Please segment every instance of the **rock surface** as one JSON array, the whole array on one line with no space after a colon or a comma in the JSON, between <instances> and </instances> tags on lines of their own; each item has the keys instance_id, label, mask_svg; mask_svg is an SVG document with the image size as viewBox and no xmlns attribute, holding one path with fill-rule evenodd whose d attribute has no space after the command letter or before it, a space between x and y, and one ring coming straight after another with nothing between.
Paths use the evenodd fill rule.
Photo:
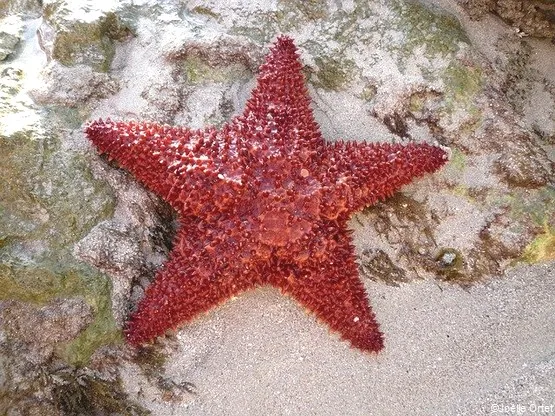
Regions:
<instances>
[{"instance_id":1,"label":"rock surface","mask_svg":"<svg viewBox=\"0 0 555 416\"><path fill-rule=\"evenodd\" d=\"M479 19L487 13L493 12L517 29L521 33L525 36L534 36L555 39L555 4L550 0L459 0L473 18Z\"/></svg>"},{"instance_id":2,"label":"rock surface","mask_svg":"<svg viewBox=\"0 0 555 416\"><path fill-rule=\"evenodd\" d=\"M552 2L444 0L315 1L122 1L87 3L64 0L0 0L0 155L0 311L0 414L69 414L89 411L118 413L116 402L126 405L129 415L151 410L153 414L239 414L264 408L268 414L305 412L304 402L321 414L398 413L427 414L487 414L493 405L555 402L549 377L553 372L553 347L543 337L555 336L553 301L549 302L555 278L555 56ZM354 215L352 221L360 269L388 341L383 356L362 356L325 334L325 330L274 292L262 289L228 305L151 348L131 352L121 342L120 326L167 255L176 229L171 210L114 165L99 157L82 135L85 121L100 117L149 119L194 127L220 125L242 110L268 46L280 33L291 35L299 47L316 117L325 138L401 142L428 140L451 148L451 162L439 173L407 187L393 198ZM455 394L439 401L433 398L438 384L453 386ZM253 394L236 386L238 377L255 390ZM414 391L422 379L431 380ZM33 328L43 331L32 337Z\"/></svg>"}]
</instances>

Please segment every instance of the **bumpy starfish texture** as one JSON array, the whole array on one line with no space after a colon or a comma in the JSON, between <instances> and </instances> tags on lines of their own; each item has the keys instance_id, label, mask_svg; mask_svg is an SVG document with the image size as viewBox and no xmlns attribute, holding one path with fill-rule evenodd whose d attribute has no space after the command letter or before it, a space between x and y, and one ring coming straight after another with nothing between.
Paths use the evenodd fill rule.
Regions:
<instances>
[{"instance_id":1,"label":"bumpy starfish texture","mask_svg":"<svg viewBox=\"0 0 555 416\"><path fill-rule=\"evenodd\" d=\"M313 117L301 65L293 42L289 37L280 36L260 69L258 81L242 115L237 116L219 130L212 128L197 130L181 127L172 127L149 122L120 122L97 120L87 126L86 134L99 151L108 155L171 205L179 214L180 227L167 263L161 269L127 324L125 331L128 342L136 346L147 342L246 290L263 285L271 285L293 298L358 349L378 352L383 346L383 339L359 277L347 222L352 213L389 196L416 177L437 170L448 159L441 148L425 144L370 144L362 142L325 142Z\"/></svg>"}]
</instances>

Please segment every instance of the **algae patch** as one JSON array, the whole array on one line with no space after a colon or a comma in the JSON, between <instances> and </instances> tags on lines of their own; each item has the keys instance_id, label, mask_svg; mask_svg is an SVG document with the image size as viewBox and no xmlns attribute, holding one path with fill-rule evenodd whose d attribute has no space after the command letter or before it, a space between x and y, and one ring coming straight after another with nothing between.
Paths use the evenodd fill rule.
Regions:
<instances>
[{"instance_id":1,"label":"algae patch","mask_svg":"<svg viewBox=\"0 0 555 416\"><path fill-rule=\"evenodd\" d=\"M449 161L449 168L451 168L459 172L465 171L464 170L467 162L466 161L466 157L464 153L460 150L458 148L454 147L451 151L451 157Z\"/></svg>"},{"instance_id":2,"label":"algae patch","mask_svg":"<svg viewBox=\"0 0 555 416\"><path fill-rule=\"evenodd\" d=\"M186 77L188 83L192 85L200 85L210 83L224 83L234 81L238 79L248 79L250 74L242 63L234 63L226 65L216 66L210 64L200 57L196 56L188 56L183 62L182 69Z\"/></svg>"},{"instance_id":3,"label":"algae patch","mask_svg":"<svg viewBox=\"0 0 555 416\"><path fill-rule=\"evenodd\" d=\"M47 4L44 10L44 22L51 26L56 34L53 40L51 53L52 57L64 65L71 66L78 64L85 64L91 66L97 71L107 72L115 54L115 41L121 41L131 35L131 31L114 12L103 13L97 16L93 14L96 19L88 21L76 19L72 13L62 5L55 3ZM82 15L87 15L84 9Z\"/></svg>"},{"instance_id":4,"label":"algae patch","mask_svg":"<svg viewBox=\"0 0 555 416\"><path fill-rule=\"evenodd\" d=\"M526 247L522 256L522 260L528 263L534 263L555 260L555 228L549 227L546 222L543 234L539 235Z\"/></svg>"},{"instance_id":5,"label":"algae patch","mask_svg":"<svg viewBox=\"0 0 555 416\"><path fill-rule=\"evenodd\" d=\"M36 110L32 104L23 98L22 84L25 74L10 70L0 84L0 168L5 178L0 184L0 272L1 300L14 300L41 305L58 298L83 298L95 313L93 323L79 335L74 345L60 343L55 346L58 355L73 363L85 363L97 346L115 341L119 332L112 316L110 307L111 287L109 279L74 258L72 254L73 245L87 234L96 223L112 215L114 208L114 198L108 185L93 178L88 168L88 159L82 154L69 150L63 140L72 140L69 136L63 139L59 132L66 131L68 125L79 126L78 115L74 112L58 112L50 110Z\"/></svg>"},{"instance_id":6,"label":"algae patch","mask_svg":"<svg viewBox=\"0 0 555 416\"><path fill-rule=\"evenodd\" d=\"M114 379L106 377L88 368L61 368L47 376L53 386L51 394L53 402L58 409L68 415L111 415L134 416L145 416L151 413L136 403L130 401L124 391L119 378Z\"/></svg>"},{"instance_id":7,"label":"algae patch","mask_svg":"<svg viewBox=\"0 0 555 416\"><path fill-rule=\"evenodd\" d=\"M319 71L316 73L317 79L311 81L314 86L328 90L337 91L343 89L348 82L352 79L353 70L355 63L351 60L345 59L341 61L332 58L324 57L317 57L314 59Z\"/></svg>"},{"instance_id":8,"label":"algae patch","mask_svg":"<svg viewBox=\"0 0 555 416\"><path fill-rule=\"evenodd\" d=\"M216 19L220 17L218 13L215 12L211 9L207 7L201 6L197 6L190 10L194 13Z\"/></svg>"},{"instance_id":9,"label":"algae patch","mask_svg":"<svg viewBox=\"0 0 555 416\"><path fill-rule=\"evenodd\" d=\"M518 216L526 216L542 230L528 245L525 249L520 260L530 263L542 262L551 260L555 260L555 188L549 187L545 187L539 191L537 195L533 198L526 198L525 195L513 202L513 215Z\"/></svg>"},{"instance_id":10,"label":"algae patch","mask_svg":"<svg viewBox=\"0 0 555 416\"><path fill-rule=\"evenodd\" d=\"M451 64L444 72L442 78L445 85L445 98L447 110L451 113L455 109L463 108L473 115L478 116L479 112L473 101L477 94L481 93L484 83L482 71L479 67L472 67L461 65Z\"/></svg>"},{"instance_id":11,"label":"algae patch","mask_svg":"<svg viewBox=\"0 0 555 416\"><path fill-rule=\"evenodd\" d=\"M496 195L490 196L487 200L489 204L496 206L505 211L508 220L515 233L520 235L527 231L530 236L527 244L513 264L520 261L531 263L553 260L555 256L555 188L546 186L537 190L531 191L525 189L513 188L512 194Z\"/></svg>"},{"instance_id":12,"label":"algae patch","mask_svg":"<svg viewBox=\"0 0 555 416\"><path fill-rule=\"evenodd\" d=\"M470 44L470 41L458 20L453 16L438 9L429 7L417 1L400 1L396 0L392 2L392 8L396 13L396 18L391 22L394 27L405 35L404 45L401 48L405 55L411 54L414 49L418 47L424 47L427 56L451 54L459 50L461 44Z\"/></svg>"},{"instance_id":13,"label":"algae patch","mask_svg":"<svg viewBox=\"0 0 555 416\"><path fill-rule=\"evenodd\" d=\"M43 306L54 299L61 298L81 297L93 308L94 319L92 323L73 340L57 346L57 354L73 365L83 365L87 363L91 355L99 346L119 341L121 338L120 331L115 322L111 310L111 283L109 279L85 265L61 266L61 264L71 263L71 259L67 258L62 261L29 266L0 264L0 287L4 288L0 296L0 300L16 300Z\"/></svg>"},{"instance_id":14,"label":"algae patch","mask_svg":"<svg viewBox=\"0 0 555 416\"><path fill-rule=\"evenodd\" d=\"M28 133L19 133L8 137L2 136L0 131L0 150L3 156L0 162L0 169L9 179L1 183L0 190L0 210L3 214L0 220L0 239L14 242L35 241L42 246L40 251L47 257L49 250L62 250L80 239L100 220L108 217L112 214L114 205L113 197L107 185L93 180L86 166L86 159L77 154L68 153L62 150L60 141L52 135L41 137ZM17 248L14 244L11 251L13 256L19 257Z\"/></svg>"}]
</instances>

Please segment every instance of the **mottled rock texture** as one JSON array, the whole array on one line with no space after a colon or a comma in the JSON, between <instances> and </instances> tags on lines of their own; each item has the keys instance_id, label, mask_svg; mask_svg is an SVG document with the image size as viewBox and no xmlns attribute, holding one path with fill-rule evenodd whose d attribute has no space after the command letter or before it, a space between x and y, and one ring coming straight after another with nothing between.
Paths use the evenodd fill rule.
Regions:
<instances>
[{"instance_id":1,"label":"mottled rock texture","mask_svg":"<svg viewBox=\"0 0 555 416\"><path fill-rule=\"evenodd\" d=\"M555 150L555 76L553 72L553 2L543 1L501 1L411 0L274 2L233 0L78 2L66 0L0 0L0 127L0 283L2 308L11 308L13 322L29 328L27 320L41 315L42 308L60 319L47 325L53 333L37 337L51 364L29 368L10 345L28 344L24 333L2 326L1 362L10 375L11 388L24 393L17 403L8 401L13 395L0 394L0 408L23 414L75 411L63 391L76 392L75 385L91 385L90 379L118 380L110 371L102 372L97 365L103 361L117 373L125 359L120 326L140 299L158 267L164 263L177 227L171 209L111 162L98 157L83 135L84 122L96 118L144 119L198 128L208 125L220 127L243 109L268 46L281 34L291 35L299 48L315 116L325 138L404 143L434 141L451 148L451 161L439 174L404 188L397 197L351 217L361 277L408 287L419 277L469 286L501 274L517 262L541 262L555 259L555 191L553 186ZM135 365L127 362L128 382L139 385L133 393L158 414L170 414L179 404L162 400L172 382L150 382ZM71 336L59 333L57 322L67 322ZM46 373L51 387L45 389L39 376ZM101 391L118 389L109 383L96 387ZM63 313L70 305L76 312L73 318ZM97 404L96 409L109 409L109 404ZM469 21L469 13L483 20Z\"/></svg>"},{"instance_id":2,"label":"mottled rock texture","mask_svg":"<svg viewBox=\"0 0 555 416\"><path fill-rule=\"evenodd\" d=\"M554 39L555 37L555 5L553 1L549 0L458 0L468 11L473 18L479 19L489 12L494 13L517 29L524 35Z\"/></svg>"}]
</instances>

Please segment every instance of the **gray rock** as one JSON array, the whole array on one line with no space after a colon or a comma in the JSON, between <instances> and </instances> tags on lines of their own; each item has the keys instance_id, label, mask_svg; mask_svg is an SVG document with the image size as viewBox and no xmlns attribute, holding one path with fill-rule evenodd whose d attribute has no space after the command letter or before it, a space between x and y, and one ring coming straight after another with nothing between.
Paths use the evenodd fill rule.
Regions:
<instances>
[{"instance_id":1,"label":"gray rock","mask_svg":"<svg viewBox=\"0 0 555 416\"><path fill-rule=\"evenodd\" d=\"M23 30L23 24L21 18L18 16L10 16L0 20L0 61L6 59L9 55L13 53L21 38Z\"/></svg>"}]
</instances>

